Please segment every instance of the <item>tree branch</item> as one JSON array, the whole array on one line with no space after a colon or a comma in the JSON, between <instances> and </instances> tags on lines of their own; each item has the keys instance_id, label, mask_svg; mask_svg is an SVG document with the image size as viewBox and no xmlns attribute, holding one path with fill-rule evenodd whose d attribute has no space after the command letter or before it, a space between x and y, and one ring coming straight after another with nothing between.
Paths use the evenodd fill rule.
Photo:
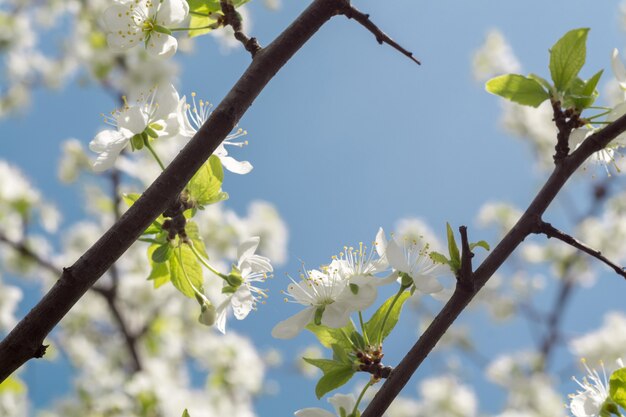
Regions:
<instances>
[{"instance_id":1,"label":"tree branch","mask_svg":"<svg viewBox=\"0 0 626 417\"><path fill-rule=\"evenodd\" d=\"M127 249L182 190L191 178L235 126L241 117L272 78L299 49L332 17L346 4L346 0L315 0L298 18L269 45L258 52L250 65L202 127L166 169L117 222L80 258L70 267L64 269L60 278L42 299L0 343L0 382L40 351L44 338L82 296Z\"/></svg>"},{"instance_id":2,"label":"tree branch","mask_svg":"<svg viewBox=\"0 0 626 417\"><path fill-rule=\"evenodd\" d=\"M241 17L233 5L230 0L220 0L220 4L222 11L224 14L224 25L229 25L233 28L234 36L244 47L251 55L253 59L261 48L261 47L255 37L249 38L243 31Z\"/></svg>"},{"instance_id":3,"label":"tree branch","mask_svg":"<svg viewBox=\"0 0 626 417\"><path fill-rule=\"evenodd\" d=\"M457 278L459 286L460 285L472 292L474 291L474 280L472 266L472 259L474 255L471 251L469 244L467 233L467 226L460 226L459 230L461 237L462 245L461 266L459 275Z\"/></svg>"},{"instance_id":4,"label":"tree branch","mask_svg":"<svg viewBox=\"0 0 626 417\"><path fill-rule=\"evenodd\" d=\"M94 285L90 289L103 297L106 301L113 318L124 338L127 348L132 360L132 368L133 372L138 371L142 369L140 358L137 349L137 343L142 334L140 333L135 334L130 331L123 316L116 303L116 295L115 287L107 288L98 287ZM63 271L50 262L40 256L22 243L15 242L7 237L5 234L0 232L0 242L4 243L22 255L29 258L40 266L55 275L62 275ZM111 273L117 275L117 271L113 265L111 269Z\"/></svg>"},{"instance_id":5,"label":"tree branch","mask_svg":"<svg viewBox=\"0 0 626 417\"><path fill-rule=\"evenodd\" d=\"M537 217L541 218L542 215L571 176L590 155L603 148L622 132L626 131L626 114L586 139L577 150L561 160L522 216L515 225L499 243L476 270L474 276L476 291L470 293L458 285L450 299L430 325L390 375L363 413L361 417L380 417L386 410L443 335L478 292L524 239L532 233Z\"/></svg>"},{"instance_id":6,"label":"tree branch","mask_svg":"<svg viewBox=\"0 0 626 417\"><path fill-rule=\"evenodd\" d=\"M376 37L376 41L380 44L386 43L387 44L401 53L406 56L418 65L421 65L420 61L415 58L412 53L404 48L386 34L369 19L369 14L362 13L348 2L340 9L340 13L349 19L353 19L372 33Z\"/></svg>"},{"instance_id":7,"label":"tree branch","mask_svg":"<svg viewBox=\"0 0 626 417\"><path fill-rule=\"evenodd\" d=\"M584 244L573 237L553 227L551 224L538 219L533 233L538 234L544 234L549 238L555 238L577 249L590 255L604 263L610 267L619 275L626 279L626 269L615 264L603 255L602 255L600 251L594 249Z\"/></svg>"}]
</instances>

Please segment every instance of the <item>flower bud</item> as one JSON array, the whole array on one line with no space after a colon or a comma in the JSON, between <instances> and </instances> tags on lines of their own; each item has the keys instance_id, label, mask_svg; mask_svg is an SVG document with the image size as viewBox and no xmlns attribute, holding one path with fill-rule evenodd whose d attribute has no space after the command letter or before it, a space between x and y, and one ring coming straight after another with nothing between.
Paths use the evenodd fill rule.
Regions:
<instances>
[{"instance_id":1,"label":"flower bud","mask_svg":"<svg viewBox=\"0 0 626 417\"><path fill-rule=\"evenodd\" d=\"M209 326L211 326L215 324L217 312L214 306L208 302L205 301L201 307L201 313L198 318L198 321L202 324Z\"/></svg>"}]
</instances>

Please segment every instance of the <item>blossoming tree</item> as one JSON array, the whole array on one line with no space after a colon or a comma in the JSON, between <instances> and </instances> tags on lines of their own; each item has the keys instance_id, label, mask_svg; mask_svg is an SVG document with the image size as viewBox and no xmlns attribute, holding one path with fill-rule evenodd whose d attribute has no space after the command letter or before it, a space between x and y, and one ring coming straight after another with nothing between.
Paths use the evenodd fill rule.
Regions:
<instances>
[{"instance_id":1,"label":"blossoming tree","mask_svg":"<svg viewBox=\"0 0 626 417\"><path fill-rule=\"evenodd\" d=\"M0 44L6 58L7 84L0 101L0 114L6 116L23 105L33 84L50 86L82 69L93 82L116 98L118 107L103 118L108 127L86 142L66 140L58 174L64 182L99 180L88 188L87 208L93 218L68 227L56 248L49 236L58 231L60 214L13 164L0 160L0 239L6 275L36 277L46 293L23 318L15 314L24 286L0 282L0 409L2 415L23 416L30 414L26 383L19 372L33 359L63 354L75 369L74 392L39 414L46 416L171 416L253 415L255 397L270 394L264 382L265 368L279 362L275 351L263 356L247 337L230 330L229 317L244 321L269 300L268 279L286 259L287 228L274 204L254 201L244 217L228 209L227 172L242 175L253 173L253 163L241 160L247 132L238 126L239 120L279 71L331 20L345 16L413 65L421 63L348 0L314 0L283 32L265 46L250 34L245 0L94 0L46 3L10 1L0 9L0 21L8 34ZM608 313L603 327L579 338L565 338L560 327L574 288L594 283L593 264L608 265L615 280L626 278L620 262L626 260L623 193L613 189L623 165L620 152L626 145L626 70L617 49L610 54L613 83L600 107L599 82L610 74L599 68L585 79L589 28L575 28L561 34L544 57L547 70L525 75L502 34L493 30L474 58L474 74L488 92L502 99L506 130L529 139L545 183L523 209L504 203L487 203L478 215L481 223L498 227L493 239L475 239L467 226L432 228L417 218L402 219L392 234L379 227L370 244L347 246L315 268L303 263L298 274L290 272L283 299L300 310L285 307L280 320L265 327L277 344L310 333L316 340L298 362L303 374L316 376L315 396L327 397L334 410L292 403L296 416L477 415L476 395L469 385L461 382L463 369L447 367L436 377L421 380L419 398L399 395L413 374L431 357L435 346L455 348L466 359L476 361L490 380L506 389L507 400L501 415L564 416L563 401L574 416L621 416L626 408L626 369L623 364L626 317L621 311ZM252 62L216 108L192 92L181 95L175 85L176 58L206 33L244 49ZM473 347L472 338L457 321L471 303L485 306L495 319L504 321L519 316L543 329L534 349L485 359ZM589 212L570 221L576 233L561 231L548 222L548 208L579 170L584 172L579 180L593 183ZM566 344L582 361L586 377L574 379L578 390L566 400L557 391L551 363L557 349ZM46 18L49 25L75 22L69 44L55 60L45 56L33 38ZM420 328L417 340L398 363L387 362L385 342L402 324ZM535 307L545 281L526 270L549 262L557 297L546 313ZM544 235L550 242L532 241L517 249L530 235Z\"/></svg>"}]
</instances>

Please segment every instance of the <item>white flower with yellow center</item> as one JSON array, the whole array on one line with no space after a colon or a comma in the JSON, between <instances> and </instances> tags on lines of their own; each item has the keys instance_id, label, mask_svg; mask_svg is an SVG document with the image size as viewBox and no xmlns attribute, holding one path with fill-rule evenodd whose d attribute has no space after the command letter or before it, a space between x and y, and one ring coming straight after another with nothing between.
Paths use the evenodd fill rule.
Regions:
<instances>
[{"instance_id":1,"label":"white flower with yellow center","mask_svg":"<svg viewBox=\"0 0 626 417\"><path fill-rule=\"evenodd\" d=\"M171 29L184 21L190 11L187 1L183 0L132 0L114 4L104 11L104 23L107 29L107 41L111 49L122 51L143 42L148 52L153 55L164 57L171 57L176 52L178 44L176 38L171 35Z\"/></svg>"},{"instance_id":2,"label":"white flower with yellow center","mask_svg":"<svg viewBox=\"0 0 626 417\"><path fill-rule=\"evenodd\" d=\"M602 410L608 401L612 401L609 397L607 375L603 364L601 362L602 376L594 369L590 369L583 358L582 362L587 372L587 376L583 378L582 382L574 377L573 380L583 389L570 396L570 410L575 417L593 417L600 416ZM618 358L617 365L621 368L624 366L622 360Z\"/></svg>"},{"instance_id":3,"label":"white flower with yellow center","mask_svg":"<svg viewBox=\"0 0 626 417\"><path fill-rule=\"evenodd\" d=\"M183 115L183 128L180 134L188 138L193 137L209 117L212 111L212 105L208 102L200 100L197 103L195 98L196 94L192 92L192 105L186 103L186 97L181 98L181 111ZM216 149L213 153L219 158L224 168L234 173L241 174L247 174L254 168L249 161L238 161L228 155L225 145L240 147L247 145L248 141L237 141L235 140L248 134L245 130L239 128L233 133L227 136L224 140Z\"/></svg>"},{"instance_id":4,"label":"white flower with yellow center","mask_svg":"<svg viewBox=\"0 0 626 417\"><path fill-rule=\"evenodd\" d=\"M172 84L153 90L146 96L142 95L134 105L125 104L123 108L115 111L109 116L105 116L105 122L115 127L115 130L109 129L102 131L91 141L89 146L90 150L99 154L94 164L94 171L103 171L112 167L121 151L126 147L133 137L144 134L153 139L157 137L165 138L177 135L180 127L177 109L179 100L179 96Z\"/></svg>"},{"instance_id":5,"label":"white flower with yellow center","mask_svg":"<svg viewBox=\"0 0 626 417\"><path fill-rule=\"evenodd\" d=\"M384 232L379 233L379 242L377 246L378 253L383 253L388 263L394 271L396 276L401 278L404 273L409 276L418 291L428 294L436 293L442 290L443 288L436 278L441 272L441 265L433 262L429 256L429 244L418 244L418 242L413 240L405 239L400 244L394 237L389 241L386 240Z\"/></svg>"},{"instance_id":6,"label":"white flower with yellow center","mask_svg":"<svg viewBox=\"0 0 626 417\"><path fill-rule=\"evenodd\" d=\"M231 307L237 320L243 320L255 307L257 302L263 298L267 298L266 291L255 286L254 283L260 282L264 282L273 269L269 259L265 257L254 254L260 242L260 237L253 237L243 242L238 248L238 260L237 264L233 270L236 273L228 276L229 280L224 283L225 293L229 295L220 304L217 308L216 328L225 334L226 315Z\"/></svg>"}]
</instances>

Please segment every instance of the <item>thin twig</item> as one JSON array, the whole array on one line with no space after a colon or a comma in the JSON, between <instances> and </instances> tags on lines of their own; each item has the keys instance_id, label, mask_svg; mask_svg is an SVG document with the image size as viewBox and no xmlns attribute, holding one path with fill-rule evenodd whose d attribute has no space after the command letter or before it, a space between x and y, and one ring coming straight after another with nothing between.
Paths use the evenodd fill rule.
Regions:
<instances>
[{"instance_id":1,"label":"thin twig","mask_svg":"<svg viewBox=\"0 0 626 417\"><path fill-rule=\"evenodd\" d=\"M418 65L421 65L420 61L415 58L412 53L404 48L386 34L376 25L369 19L369 15L361 12L353 6L348 3L346 6L340 9L340 13L349 19L353 19L359 23L372 33L376 37L376 41L380 44L386 43L387 44L401 53L406 56Z\"/></svg>"},{"instance_id":2,"label":"thin twig","mask_svg":"<svg viewBox=\"0 0 626 417\"><path fill-rule=\"evenodd\" d=\"M115 294L112 288L105 288L94 285L90 289L105 299L115 321L126 342L127 348L132 359L132 367L133 371L137 371L141 370L141 362L138 354L137 347L138 339L143 335L132 333L127 326L126 321L116 304L115 299ZM56 275L63 275L62 269L56 266L49 261L43 258L26 246L25 244L16 242L8 238L4 233L0 232L0 241L4 243L8 246L22 255L30 259L41 267Z\"/></svg>"},{"instance_id":3,"label":"thin twig","mask_svg":"<svg viewBox=\"0 0 626 417\"><path fill-rule=\"evenodd\" d=\"M475 291L474 284L472 264L472 259L474 255L471 250L468 239L466 226L460 226L459 230L461 237L462 244L461 265L459 275L457 278L459 284L471 292Z\"/></svg>"},{"instance_id":4,"label":"thin twig","mask_svg":"<svg viewBox=\"0 0 626 417\"><path fill-rule=\"evenodd\" d=\"M249 38L243 31L242 21L241 17L230 0L220 0L220 4L222 11L224 14L224 26L229 25L233 28L234 36L244 47L251 55L253 59L262 48L255 37Z\"/></svg>"},{"instance_id":5,"label":"thin twig","mask_svg":"<svg viewBox=\"0 0 626 417\"><path fill-rule=\"evenodd\" d=\"M549 238L555 238L577 249L590 255L604 263L610 267L619 275L626 279L626 271L624 268L617 265L604 256L601 252L590 247L584 244L573 237L557 229L550 224L540 219L538 219L532 233L539 234L544 234Z\"/></svg>"}]
</instances>

